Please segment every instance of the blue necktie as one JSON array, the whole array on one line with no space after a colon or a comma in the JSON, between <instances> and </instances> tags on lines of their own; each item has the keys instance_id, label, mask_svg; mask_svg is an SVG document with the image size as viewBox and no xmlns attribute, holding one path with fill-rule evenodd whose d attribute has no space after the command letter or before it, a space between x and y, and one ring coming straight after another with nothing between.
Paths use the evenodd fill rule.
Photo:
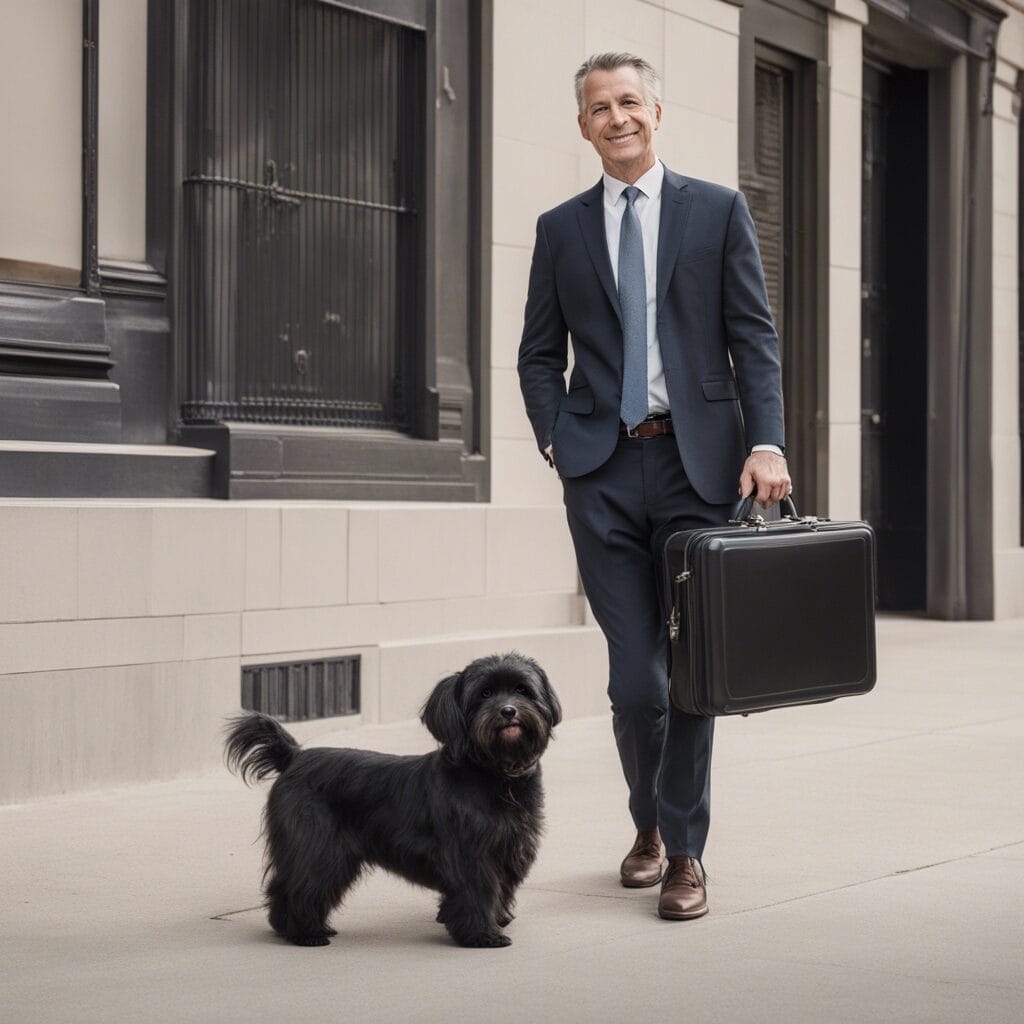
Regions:
<instances>
[{"instance_id":1,"label":"blue necktie","mask_svg":"<svg viewBox=\"0 0 1024 1024\"><path fill-rule=\"evenodd\" d=\"M618 293L622 316L624 349L623 380L620 415L623 422L630 430L647 417L648 411L647 342L647 302L643 244L640 222L634 204L641 191L632 185L623 190L628 202L621 221L618 257Z\"/></svg>"}]
</instances>

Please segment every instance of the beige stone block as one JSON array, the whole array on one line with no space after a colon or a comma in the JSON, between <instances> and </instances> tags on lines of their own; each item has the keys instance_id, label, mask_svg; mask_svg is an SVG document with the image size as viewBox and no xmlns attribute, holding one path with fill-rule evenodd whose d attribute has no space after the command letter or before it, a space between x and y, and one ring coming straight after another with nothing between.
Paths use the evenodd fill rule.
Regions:
<instances>
[{"instance_id":1,"label":"beige stone block","mask_svg":"<svg viewBox=\"0 0 1024 1024\"><path fill-rule=\"evenodd\" d=\"M602 179L603 170L599 159L596 153L590 145L586 143L586 149L581 148L579 155L576 190L574 194L579 194L590 189Z\"/></svg>"},{"instance_id":2,"label":"beige stone block","mask_svg":"<svg viewBox=\"0 0 1024 1024\"><path fill-rule=\"evenodd\" d=\"M411 506L405 509L384 509L380 515L380 601L387 602L478 595L485 593L485 506L452 506L441 508L434 506Z\"/></svg>"},{"instance_id":3,"label":"beige stone block","mask_svg":"<svg viewBox=\"0 0 1024 1024\"><path fill-rule=\"evenodd\" d=\"M665 59L662 71L664 101L735 123L738 119L738 37L731 33L707 26L669 12L665 19Z\"/></svg>"},{"instance_id":4,"label":"beige stone block","mask_svg":"<svg viewBox=\"0 0 1024 1024\"><path fill-rule=\"evenodd\" d=\"M308 506L299 505L283 508L281 515L281 604L285 607L299 607L343 604L347 602L348 582L348 525L347 510L337 506Z\"/></svg>"},{"instance_id":5,"label":"beige stone block","mask_svg":"<svg viewBox=\"0 0 1024 1024\"><path fill-rule=\"evenodd\" d=\"M607 647L600 630L590 627L579 626L565 629L551 629L520 632L510 631L421 642L382 645L380 653L381 722L393 722L415 717L429 693L439 680L462 669L475 658L515 650L537 660L552 681L567 717L596 714L607 710Z\"/></svg>"},{"instance_id":6,"label":"beige stone block","mask_svg":"<svg viewBox=\"0 0 1024 1024\"><path fill-rule=\"evenodd\" d=\"M378 642L381 608L378 604L371 605L318 607L244 612L242 616L242 652L244 657L289 654L300 651L321 651L332 648L364 646Z\"/></svg>"},{"instance_id":7,"label":"beige stone block","mask_svg":"<svg viewBox=\"0 0 1024 1024\"><path fill-rule=\"evenodd\" d=\"M861 456L861 440L859 424L831 423L829 435L829 486L827 514L833 519L848 520L861 518L860 470Z\"/></svg>"},{"instance_id":8,"label":"beige stone block","mask_svg":"<svg viewBox=\"0 0 1024 1024\"><path fill-rule=\"evenodd\" d=\"M557 628L584 624L583 597L574 592L526 593L525 594L489 595L483 599L450 599L440 603L443 619L440 634L445 635L502 630L513 626L519 629Z\"/></svg>"},{"instance_id":9,"label":"beige stone block","mask_svg":"<svg viewBox=\"0 0 1024 1024\"><path fill-rule=\"evenodd\" d=\"M1015 67L1024 67L1024 18L1019 10L1014 9L1011 5L1005 4L1010 8L1008 17L1001 23L999 32L997 36L997 55Z\"/></svg>"},{"instance_id":10,"label":"beige stone block","mask_svg":"<svg viewBox=\"0 0 1024 1024\"><path fill-rule=\"evenodd\" d=\"M525 411L524 400L520 389L518 374L515 369L493 368L492 372L491 407L491 432L493 438L524 440L533 440L534 436L531 425Z\"/></svg>"},{"instance_id":11,"label":"beige stone block","mask_svg":"<svg viewBox=\"0 0 1024 1024\"><path fill-rule=\"evenodd\" d=\"M361 656L360 669L360 700L361 716L367 723L376 723L380 721L380 654L378 646L357 651Z\"/></svg>"},{"instance_id":12,"label":"beige stone block","mask_svg":"<svg viewBox=\"0 0 1024 1024\"><path fill-rule=\"evenodd\" d=\"M180 617L106 619L0 624L0 664L6 672L18 673L181 660L183 650L183 625Z\"/></svg>"},{"instance_id":13,"label":"beige stone block","mask_svg":"<svg viewBox=\"0 0 1024 1024\"><path fill-rule=\"evenodd\" d=\"M869 11L867 3L863 0L834 0L834 6L836 14L855 21L862 25L867 24L869 16Z\"/></svg>"},{"instance_id":14,"label":"beige stone block","mask_svg":"<svg viewBox=\"0 0 1024 1024\"><path fill-rule=\"evenodd\" d=\"M829 320L829 419L833 422L860 423L861 396L861 363L862 341L860 326L861 320L861 284L859 271L833 266L830 270Z\"/></svg>"},{"instance_id":15,"label":"beige stone block","mask_svg":"<svg viewBox=\"0 0 1024 1024\"><path fill-rule=\"evenodd\" d=\"M496 135L493 141L494 176L493 239L496 243L530 248L531 253L535 242L537 217L541 214L577 193L578 152L586 143L580 138L575 151L560 149L552 145L532 143ZM565 138L579 130L573 122L565 127Z\"/></svg>"},{"instance_id":16,"label":"beige stone block","mask_svg":"<svg viewBox=\"0 0 1024 1024\"><path fill-rule=\"evenodd\" d=\"M996 552L994 563L994 592L995 618L1000 620L1024 617L1024 548L1003 549Z\"/></svg>"},{"instance_id":17,"label":"beige stone block","mask_svg":"<svg viewBox=\"0 0 1024 1024\"><path fill-rule=\"evenodd\" d=\"M711 26L735 35L739 34L740 9L721 0L663 0L666 10L684 16L688 20Z\"/></svg>"},{"instance_id":18,"label":"beige stone block","mask_svg":"<svg viewBox=\"0 0 1024 1024\"><path fill-rule=\"evenodd\" d=\"M738 188L738 134L736 122L710 116L704 113L674 104L665 103L663 125L658 134L656 146L658 154L667 167L681 174L714 182L732 188Z\"/></svg>"},{"instance_id":19,"label":"beige stone block","mask_svg":"<svg viewBox=\"0 0 1024 1024\"><path fill-rule=\"evenodd\" d=\"M281 602L281 508L252 507L245 509L246 546L245 553L245 609L278 607Z\"/></svg>"},{"instance_id":20,"label":"beige stone block","mask_svg":"<svg viewBox=\"0 0 1024 1024\"><path fill-rule=\"evenodd\" d=\"M573 75L583 58L584 42L584 2L580 0L552 4L538 0L518 0L514 3L494 4L494 48L493 105L495 130L506 138L517 139L533 146L542 141L544 147L574 154L577 135Z\"/></svg>"},{"instance_id":21,"label":"beige stone block","mask_svg":"<svg viewBox=\"0 0 1024 1024\"><path fill-rule=\"evenodd\" d=\"M73 509L27 504L0 504L0 534L4 539L0 546L0 621L18 622L76 618L78 611L77 512Z\"/></svg>"},{"instance_id":22,"label":"beige stone block","mask_svg":"<svg viewBox=\"0 0 1024 1024\"><path fill-rule=\"evenodd\" d=\"M244 606L246 555L245 509L211 503L192 506L161 506L153 509L151 612L156 615L208 613L239 610Z\"/></svg>"},{"instance_id":23,"label":"beige stone block","mask_svg":"<svg viewBox=\"0 0 1024 1024\"><path fill-rule=\"evenodd\" d=\"M213 770L222 762L222 728L225 717L239 707L239 673L237 660L228 660L154 665L150 664L0 676L0 696L6 712L0 719L0 802L165 778Z\"/></svg>"},{"instance_id":24,"label":"beige stone block","mask_svg":"<svg viewBox=\"0 0 1024 1024\"><path fill-rule=\"evenodd\" d=\"M492 505L517 505L562 506L562 486L556 472L547 465L538 451L535 440L523 441L495 439L492 444L492 462L491 493Z\"/></svg>"},{"instance_id":25,"label":"beige stone block","mask_svg":"<svg viewBox=\"0 0 1024 1024\"><path fill-rule=\"evenodd\" d=\"M665 13L663 9L644 0L586 0L585 51L587 55L605 52L630 52L643 57L653 64L658 71L663 73L665 42Z\"/></svg>"},{"instance_id":26,"label":"beige stone block","mask_svg":"<svg viewBox=\"0 0 1024 1024\"><path fill-rule=\"evenodd\" d=\"M348 601L354 604L377 602L379 585L379 532L377 511L350 508L348 514L349 531L348 542Z\"/></svg>"},{"instance_id":27,"label":"beige stone block","mask_svg":"<svg viewBox=\"0 0 1024 1024\"><path fill-rule=\"evenodd\" d=\"M996 256L1017 258L1017 218L1009 214L996 211L993 217L993 251Z\"/></svg>"},{"instance_id":28,"label":"beige stone block","mask_svg":"<svg viewBox=\"0 0 1024 1024\"><path fill-rule=\"evenodd\" d=\"M842 93L861 101L863 92L863 32L860 24L846 18L831 16L829 20L829 53L831 90Z\"/></svg>"},{"instance_id":29,"label":"beige stone block","mask_svg":"<svg viewBox=\"0 0 1024 1024\"><path fill-rule=\"evenodd\" d=\"M993 504L993 545L996 550L1020 547L1021 531L1021 450L1019 433L996 434L992 440Z\"/></svg>"},{"instance_id":30,"label":"beige stone block","mask_svg":"<svg viewBox=\"0 0 1024 1024\"><path fill-rule=\"evenodd\" d=\"M1017 169L1018 162L1017 147L1018 130L1016 125L1000 119L993 119L993 203L995 211L1016 217L1018 208L1018 192Z\"/></svg>"},{"instance_id":31,"label":"beige stone block","mask_svg":"<svg viewBox=\"0 0 1024 1024\"><path fill-rule=\"evenodd\" d=\"M861 207L861 125L862 113L860 100L838 92L833 92L830 97L831 107L829 174L830 202L830 261L831 265L860 269Z\"/></svg>"},{"instance_id":32,"label":"beige stone block","mask_svg":"<svg viewBox=\"0 0 1024 1024\"><path fill-rule=\"evenodd\" d=\"M379 618L380 627L378 639L382 642L403 641L436 636L445 632L443 607L445 600L428 600L389 603L381 606ZM479 601L479 596L464 600Z\"/></svg>"},{"instance_id":33,"label":"beige stone block","mask_svg":"<svg viewBox=\"0 0 1024 1024\"><path fill-rule=\"evenodd\" d=\"M994 435L1018 436L1020 427L1019 386L1019 344L1017 334L1017 291L994 290L993 301L993 354L992 430Z\"/></svg>"},{"instance_id":34,"label":"beige stone block","mask_svg":"<svg viewBox=\"0 0 1024 1024\"><path fill-rule=\"evenodd\" d=\"M184 617L183 660L188 661L216 659L225 657L238 658L241 653L241 613L222 613L209 615L189 616Z\"/></svg>"},{"instance_id":35,"label":"beige stone block","mask_svg":"<svg viewBox=\"0 0 1024 1024\"><path fill-rule=\"evenodd\" d=\"M487 513L487 593L492 594L509 594L542 591L576 591L578 584L576 560L563 509L555 507L539 508L520 507L516 508L490 508Z\"/></svg>"},{"instance_id":36,"label":"beige stone block","mask_svg":"<svg viewBox=\"0 0 1024 1024\"><path fill-rule=\"evenodd\" d=\"M78 525L78 615L83 619L128 617L148 615L150 608L152 521L151 510L143 506L126 507L80 508L77 513Z\"/></svg>"},{"instance_id":37,"label":"beige stone block","mask_svg":"<svg viewBox=\"0 0 1024 1024\"><path fill-rule=\"evenodd\" d=\"M532 259L533 243L532 239L529 247L498 245L492 246L492 263L491 368L515 369L518 358L518 351L522 335L525 305Z\"/></svg>"},{"instance_id":38,"label":"beige stone block","mask_svg":"<svg viewBox=\"0 0 1024 1024\"><path fill-rule=\"evenodd\" d=\"M1017 279L1018 263L1016 254L1005 256L997 254L993 254L993 274L992 283L994 288L1012 290L1017 287Z\"/></svg>"},{"instance_id":39,"label":"beige stone block","mask_svg":"<svg viewBox=\"0 0 1024 1024\"><path fill-rule=\"evenodd\" d=\"M1013 84L1013 77L1016 69L1011 70L1008 65L1003 65L1000 70L1009 73L1011 77L1009 81L995 81L993 90L992 103L994 117L1003 120L1015 126L1017 122L1017 116L1014 111L1016 101Z\"/></svg>"}]
</instances>

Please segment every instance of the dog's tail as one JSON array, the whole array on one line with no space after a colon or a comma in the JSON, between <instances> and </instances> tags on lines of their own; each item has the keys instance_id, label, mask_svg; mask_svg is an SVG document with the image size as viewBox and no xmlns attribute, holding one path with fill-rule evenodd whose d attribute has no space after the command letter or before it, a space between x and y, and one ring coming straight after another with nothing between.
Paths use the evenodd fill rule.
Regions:
<instances>
[{"instance_id":1,"label":"dog's tail","mask_svg":"<svg viewBox=\"0 0 1024 1024\"><path fill-rule=\"evenodd\" d=\"M273 773L281 773L289 766L300 748L297 742L276 720L260 713L250 713L233 718L228 724L225 746L225 758L230 769L238 772L247 784L261 780Z\"/></svg>"}]
</instances>

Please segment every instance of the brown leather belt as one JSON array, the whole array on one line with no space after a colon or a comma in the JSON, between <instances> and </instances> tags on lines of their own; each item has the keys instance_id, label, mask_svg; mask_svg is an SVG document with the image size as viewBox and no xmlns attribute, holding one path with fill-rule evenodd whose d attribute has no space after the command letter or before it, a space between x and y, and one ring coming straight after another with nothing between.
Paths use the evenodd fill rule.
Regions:
<instances>
[{"instance_id":1,"label":"brown leather belt","mask_svg":"<svg viewBox=\"0 0 1024 1024\"><path fill-rule=\"evenodd\" d=\"M629 430L625 424L620 424L619 435L640 438L649 438L674 434L672 419L668 416L647 419L638 424L633 430Z\"/></svg>"}]
</instances>

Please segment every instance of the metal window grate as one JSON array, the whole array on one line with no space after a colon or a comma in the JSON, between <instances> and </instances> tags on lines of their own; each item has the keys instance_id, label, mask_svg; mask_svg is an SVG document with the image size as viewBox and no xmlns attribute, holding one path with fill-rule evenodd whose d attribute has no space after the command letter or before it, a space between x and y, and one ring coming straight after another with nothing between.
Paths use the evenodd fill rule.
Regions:
<instances>
[{"instance_id":1,"label":"metal window grate","mask_svg":"<svg viewBox=\"0 0 1024 1024\"><path fill-rule=\"evenodd\" d=\"M232 420L303 425L408 428L410 385L419 333L420 209L425 165L425 33L340 7L289 0L203 0L189 5L187 135L183 206L183 325L185 334L181 416L186 424Z\"/></svg>"},{"instance_id":2,"label":"metal window grate","mask_svg":"<svg viewBox=\"0 0 1024 1024\"><path fill-rule=\"evenodd\" d=\"M360 712L360 655L352 655L327 659L242 667L241 702L243 709L261 712L283 721L298 721L356 714Z\"/></svg>"}]
</instances>

